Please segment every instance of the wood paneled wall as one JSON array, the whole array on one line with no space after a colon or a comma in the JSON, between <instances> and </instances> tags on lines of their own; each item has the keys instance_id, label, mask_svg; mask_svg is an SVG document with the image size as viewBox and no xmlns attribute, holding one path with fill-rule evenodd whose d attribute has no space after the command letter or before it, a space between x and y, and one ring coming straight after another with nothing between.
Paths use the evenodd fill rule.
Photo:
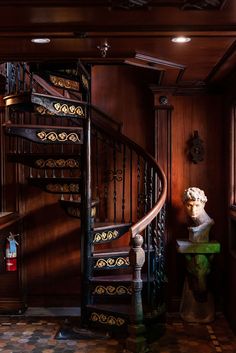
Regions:
<instances>
[{"instance_id":1,"label":"wood paneled wall","mask_svg":"<svg viewBox=\"0 0 236 353\"><path fill-rule=\"evenodd\" d=\"M225 208L226 181L224 173L224 124L220 96L169 96L169 103L173 106L172 119L172 144L171 148L172 164L171 187L172 191L171 202L169 252L168 262L169 284L169 299L172 304L174 298L180 298L184 274L184 265L182 259L176 254L175 239L187 237L186 224L186 218L181 199L184 189L190 186L197 186L204 189L209 200L206 206L207 211L215 221L215 225L212 231L212 238L219 240L222 244L223 249L221 255L217 256L214 268L216 274L214 286L217 295L220 291L223 274L224 237L227 222ZM58 203L58 196L47 194L34 187L24 184L21 189L23 193L22 202L26 216L24 220L25 235L24 258L25 286L27 290L28 305L51 306L80 305L80 254L79 221L66 216ZM112 66L93 66L92 71L92 103L118 121L123 121L123 133L150 152L154 153L154 122L155 112L154 107L158 102L158 94L154 95L148 87L148 82L152 83L149 69L148 80L144 70L127 66ZM196 165L190 162L187 157L187 142L194 130L198 130L200 137L204 141L205 153L204 161Z\"/></svg>"},{"instance_id":2,"label":"wood paneled wall","mask_svg":"<svg viewBox=\"0 0 236 353\"><path fill-rule=\"evenodd\" d=\"M236 306L235 302L236 292L236 241L235 243L236 235L236 212L235 208L231 208L232 195L235 191L235 186L233 180L231 186L232 150L236 143L232 138L233 135L231 130L232 126L231 122L233 106L235 107L236 93L235 95L236 81L236 77L235 75L231 77L231 82L228 81L228 86L224 94L224 114L225 136L225 154L226 172L227 178L225 187L227 192L227 202L225 208L227 212L228 225L225 229L225 261L226 265L225 268L224 303L225 313L234 332L236 332Z\"/></svg>"},{"instance_id":3,"label":"wood paneled wall","mask_svg":"<svg viewBox=\"0 0 236 353\"><path fill-rule=\"evenodd\" d=\"M205 208L208 214L215 220L215 224L211 231L211 239L216 239L222 244L222 251L220 255L216 255L213 267L212 277L215 294L218 301L222 293L222 285L224 273L224 264L225 236L227 221L225 206L226 201L224 147L224 123L222 111L222 100L220 96L214 95L193 95L189 96L169 96L169 103L173 105L172 120L172 142L171 151L172 159L171 192L170 223L170 235L168 267L169 271L169 295L170 299L179 298L181 294L185 269L184 262L180 255L176 255L175 242L176 238L188 238L187 226L187 219L183 205L182 200L183 191L188 187L195 186L204 190L208 198ZM202 139L205 151L204 160L196 164L190 161L188 155L188 141L196 129ZM176 305L172 309L177 310Z\"/></svg>"},{"instance_id":4,"label":"wood paneled wall","mask_svg":"<svg viewBox=\"0 0 236 353\"><path fill-rule=\"evenodd\" d=\"M171 149L172 163L171 187L172 191L169 220L170 224L170 235L168 247L169 303L170 310L178 310L177 304L181 295L185 269L183 259L176 254L175 239L188 237L185 213L182 202L182 195L185 188L196 186L204 190L208 198L206 210L215 221L211 234L212 239L216 239L221 242L222 248L221 254L216 256L213 266L213 286L218 302L222 292L222 286L224 271L225 234L227 225L226 204L224 138L224 123L222 111L222 99L220 95L197 95L176 96L168 95L169 103L173 106L172 119L172 144ZM124 123L123 133L148 150L154 152L154 105L159 104L158 98L160 94L155 93L153 102L147 89L147 83L137 69L124 66L94 66L93 71L92 102L113 117ZM205 152L204 161L197 164L190 162L187 155L187 142L196 129L204 143Z\"/></svg>"},{"instance_id":5,"label":"wood paneled wall","mask_svg":"<svg viewBox=\"0 0 236 353\"><path fill-rule=\"evenodd\" d=\"M60 196L46 193L42 191L38 188L26 185L24 194L25 212L24 222L25 238L23 259L24 257L24 272L26 281L25 285L27 301L28 306L80 306L80 220L67 216L60 206L58 201Z\"/></svg>"},{"instance_id":6,"label":"wood paneled wall","mask_svg":"<svg viewBox=\"0 0 236 353\"><path fill-rule=\"evenodd\" d=\"M150 152L152 151L153 142L151 137L154 124L153 98L148 86L144 84L145 76L142 70L128 66L94 66L92 69L92 103L97 106L106 113L114 118L115 120L123 122L123 128L122 133L126 135L135 142L139 144Z\"/></svg>"}]
</instances>

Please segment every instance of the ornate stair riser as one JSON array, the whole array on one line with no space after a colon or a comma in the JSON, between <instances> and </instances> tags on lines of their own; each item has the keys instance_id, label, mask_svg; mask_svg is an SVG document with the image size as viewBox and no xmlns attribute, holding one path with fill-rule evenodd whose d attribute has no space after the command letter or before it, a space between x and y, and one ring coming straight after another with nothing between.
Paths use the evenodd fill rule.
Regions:
<instances>
[{"instance_id":1,"label":"ornate stair riser","mask_svg":"<svg viewBox=\"0 0 236 353\"><path fill-rule=\"evenodd\" d=\"M72 217L80 219L81 217L81 211L80 207L70 206L68 206L65 210L68 215ZM91 212L91 218L94 218L96 215L96 208L94 207L92 207Z\"/></svg>"},{"instance_id":2,"label":"ornate stair riser","mask_svg":"<svg viewBox=\"0 0 236 353\"><path fill-rule=\"evenodd\" d=\"M56 87L60 87L64 89L80 91L78 90L84 90L89 91L89 82L84 73L80 71L77 67L75 68L66 68L61 66L54 63L53 65L47 64L36 64L38 65L31 64L31 69L33 73L38 75L43 78L47 81L52 83Z\"/></svg>"},{"instance_id":3,"label":"ornate stair riser","mask_svg":"<svg viewBox=\"0 0 236 353\"><path fill-rule=\"evenodd\" d=\"M76 177L76 181L71 181L71 178L28 178L28 180L29 184L42 188L44 191L57 194L62 194L60 193L67 194L79 194L81 186L80 185L77 178Z\"/></svg>"},{"instance_id":4,"label":"ornate stair riser","mask_svg":"<svg viewBox=\"0 0 236 353\"><path fill-rule=\"evenodd\" d=\"M125 284L121 283L103 284L105 283L101 284L97 284L92 286L92 295L99 298L109 297L112 298L116 297L121 298L129 296L129 298L132 294L132 288L131 283L130 283Z\"/></svg>"},{"instance_id":5,"label":"ornate stair riser","mask_svg":"<svg viewBox=\"0 0 236 353\"><path fill-rule=\"evenodd\" d=\"M83 144L83 129L78 127L79 128L74 129L63 127L65 128L54 128L46 126L33 127L26 125L22 126L12 125L6 125L6 133L13 136L17 136L29 140L33 142L47 144Z\"/></svg>"},{"instance_id":6,"label":"ornate stair riser","mask_svg":"<svg viewBox=\"0 0 236 353\"><path fill-rule=\"evenodd\" d=\"M15 110L24 111L35 112L41 115L46 115L58 117L81 118L85 118L85 103L74 100L58 97L29 92L24 94L14 95L4 97L5 104Z\"/></svg>"},{"instance_id":7,"label":"ornate stair riser","mask_svg":"<svg viewBox=\"0 0 236 353\"><path fill-rule=\"evenodd\" d=\"M94 231L93 236L93 243L94 245L98 244L111 242L119 238L126 233L129 229L130 225L128 225L120 228L116 227L107 230L107 229L102 230L102 229L98 231Z\"/></svg>"},{"instance_id":8,"label":"ornate stair riser","mask_svg":"<svg viewBox=\"0 0 236 353\"><path fill-rule=\"evenodd\" d=\"M60 117L83 118L85 117L85 106L75 101L65 100L58 98L54 97L50 97L34 94L32 94L31 98L31 102L36 105L34 108L35 111L41 115L50 115Z\"/></svg>"},{"instance_id":9,"label":"ornate stair riser","mask_svg":"<svg viewBox=\"0 0 236 353\"><path fill-rule=\"evenodd\" d=\"M128 255L122 255L112 256L111 254L106 256L105 255L97 258L93 258L93 266L94 270L111 270L115 269L126 268L130 267L130 263Z\"/></svg>"},{"instance_id":10,"label":"ornate stair riser","mask_svg":"<svg viewBox=\"0 0 236 353\"><path fill-rule=\"evenodd\" d=\"M102 328L105 328L109 330L120 330L124 329L125 330L129 321L128 318L121 314L116 313L112 313L98 310L90 310L89 308L89 312L88 314L89 320L93 327L94 326L98 326Z\"/></svg>"},{"instance_id":11,"label":"ornate stair riser","mask_svg":"<svg viewBox=\"0 0 236 353\"><path fill-rule=\"evenodd\" d=\"M54 169L65 169L72 170L79 169L80 167L80 158L75 158L71 156L65 157L63 157L63 159L61 154L57 156L56 154L53 155L53 159L51 156L47 158L44 157L46 156L40 155L36 156L38 155L31 154L27 155L27 154L16 154L12 153L14 154L9 154L7 157L10 162L20 163L27 166L38 169L49 169L47 170Z\"/></svg>"},{"instance_id":12,"label":"ornate stair riser","mask_svg":"<svg viewBox=\"0 0 236 353\"><path fill-rule=\"evenodd\" d=\"M89 82L87 78L82 73L78 79L78 74L74 71L70 77L72 77L72 79L68 80L66 77L65 72L61 73L61 77L60 74L60 72L57 73L53 75L54 74L50 74L50 80L55 86L60 87L67 89L79 91L77 90L84 90L88 91L89 87ZM77 81L79 78L79 82ZM75 78L76 75L76 80ZM74 76L73 74L74 72Z\"/></svg>"},{"instance_id":13,"label":"ornate stair riser","mask_svg":"<svg viewBox=\"0 0 236 353\"><path fill-rule=\"evenodd\" d=\"M80 94L80 98L82 101L82 96L81 91L84 87L83 81L82 80L82 76L76 78L70 77L66 77L65 73L61 73L55 72L51 71L53 72L40 72L36 74L38 75L55 87L71 91L76 91L76 95Z\"/></svg>"},{"instance_id":14,"label":"ornate stair riser","mask_svg":"<svg viewBox=\"0 0 236 353\"><path fill-rule=\"evenodd\" d=\"M81 202L77 201L75 201L61 200L60 203L62 207L69 216L76 218L81 218ZM91 210L91 217L93 220L96 215L96 206L97 202L96 201L92 201Z\"/></svg>"}]
</instances>

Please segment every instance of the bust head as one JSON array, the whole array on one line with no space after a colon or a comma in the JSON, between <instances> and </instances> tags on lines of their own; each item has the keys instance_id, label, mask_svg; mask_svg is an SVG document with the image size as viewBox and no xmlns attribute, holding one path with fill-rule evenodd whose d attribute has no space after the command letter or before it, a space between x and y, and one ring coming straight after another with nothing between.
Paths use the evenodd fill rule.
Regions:
<instances>
[{"instance_id":1,"label":"bust head","mask_svg":"<svg viewBox=\"0 0 236 353\"><path fill-rule=\"evenodd\" d=\"M207 202L207 198L203 190L200 189L196 187L190 187L184 191L183 197L183 201L188 215L192 218L198 218L204 211L205 203Z\"/></svg>"}]
</instances>

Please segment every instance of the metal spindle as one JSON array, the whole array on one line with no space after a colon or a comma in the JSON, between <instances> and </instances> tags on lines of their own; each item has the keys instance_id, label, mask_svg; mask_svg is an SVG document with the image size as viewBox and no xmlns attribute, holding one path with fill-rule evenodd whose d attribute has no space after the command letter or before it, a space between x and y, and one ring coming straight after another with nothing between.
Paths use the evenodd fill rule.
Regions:
<instances>
[{"instance_id":1,"label":"metal spindle","mask_svg":"<svg viewBox=\"0 0 236 353\"><path fill-rule=\"evenodd\" d=\"M105 138L103 141L103 147L105 151L104 156L104 168L103 172L104 176L104 215L106 221L108 217L108 204L107 206L108 198L108 177L107 173L108 169L108 153Z\"/></svg>"},{"instance_id":2,"label":"metal spindle","mask_svg":"<svg viewBox=\"0 0 236 353\"><path fill-rule=\"evenodd\" d=\"M113 201L114 219L114 223L116 223L116 210L117 192L116 188L117 178L117 171L116 154L116 144L114 141L113 148Z\"/></svg>"},{"instance_id":3,"label":"metal spindle","mask_svg":"<svg viewBox=\"0 0 236 353\"><path fill-rule=\"evenodd\" d=\"M130 169L130 223L132 223L132 162L133 164L132 160L133 158L132 153L132 149L130 149L130 167L129 165Z\"/></svg>"},{"instance_id":4,"label":"metal spindle","mask_svg":"<svg viewBox=\"0 0 236 353\"><path fill-rule=\"evenodd\" d=\"M140 204L141 200L140 183L140 155L138 155L137 160L137 219L141 218L140 217Z\"/></svg>"},{"instance_id":5,"label":"metal spindle","mask_svg":"<svg viewBox=\"0 0 236 353\"><path fill-rule=\"evenodd\" d=\"M99 156L98 141L98 135L96 130L95 135L95 152L96 156L95 163L96 182L96 198L99 199L99 158L98 154Z\"/></svg>"},{"instance_id":6,"label":"metal spindle","mask_svg":"<svg viewBox=\"0 0 236 353\"><path fill-rule=\"evenodd\" d=\"M123 161L122 172L123 176L122 189L122 220L123 224L125 220L124 214L125 208L125 182L126 172L125 174L126 168L126 146L124 143L123 148Z\"/></svg>"}]
</instances>

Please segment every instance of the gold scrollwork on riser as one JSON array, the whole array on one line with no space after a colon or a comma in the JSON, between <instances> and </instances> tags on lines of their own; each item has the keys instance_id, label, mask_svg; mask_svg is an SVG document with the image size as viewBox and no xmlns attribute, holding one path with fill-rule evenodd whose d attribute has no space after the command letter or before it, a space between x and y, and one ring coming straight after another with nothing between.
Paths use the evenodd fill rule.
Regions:
<instances>
[{"instance_id":1,"label":"gold scrollwork on riser","mask_svg":"<svg viewBox=\"0 0 236 353\"><path fill-rule=\"evenodd\" d=\"M93 243L97 243L106 241L113 240L119 237L119 232L115 230L114 231L110 231L98 233L95 233L94 236Z\"/></svg>"},{"instance_id":2,"label":"gold scrollwork on riser","mask_svg":"<svg viewBox=\"0 0 236 353\"><path fill-rule=\"evenodd\" d=\"M104 314L103 313L99 314L95 312L93 312L92 314L91 312L90 320L95 323L98 323L113 326L117 326L119 327L124 325L125 324L125 320L124 319L120 317L116 317L112 315Z\"/></svg>"},{"instance_id":3,"label":"gold scrollwork on riser","mask_svg":"<svg viewBox=\"0 0 236 353\"><path fill-rule=\"evenodd\" d=\"M48 108L40 105L35 107L35 111L41 115L50 115L54 116L59 115L62 113L66 115L71 115L80 116L80 117L84 116L84 111L82 107L80 106L70 105L63 103L55 102L57 103L53 103L53 106Z\"/></svg>"},{"instance_id":4,"label":"gold scrollwork on riser","mask_svg":"<svg viewBox=\"0 0 236 353\"><path fill-rule=\"evenodd\" d=\"M94 264L94 268L100 269L105 267L112 268L116 267L129 266L130 264L129 257L120 257L116 258L112 258L104 259L105 258L99 259L97 260L95 266Z\"/></svg>"},{"instance_id":5,"label":"gold scrollwork on riser","mask_svg":"<svg viewBox=\"0 0 236 353\"><path fill-rule=\"evenodd\" d=\"M52 116L56 114L52 111L51 111L45 107L43 106L36 106L35 109L35 111L41 115L52 115Z\"/></svg>"},{"instance_id":6,"label":"gold scrollwork on riser","mask_svg":"<svg viewBox=\"0 0 236 353\"><path fill-rule=\"evenodd\" d=\"M57 113L62 113L66 114L75 115L83 116L84 114L83 108L80 106L70 105L63 103L62 103L57 102L53 104L53 106Z\"/></svg>"},{"instance_id":7,"label":"gold scrollwork on riser","mask_svg":"<svg viewBox=\"0 0 236 353\"><path fill-rule=\"evenodd\" d=\"M73 143L80 142L81 142L81 139L79 134L72 132L71 133L61 132L59 133L53 132L39 131L41 132L37 132L36 135L41 141L62 142L68 141Z\"/></svg>"},{"instance_id":8,"label":"gold scrollwork on riser","mask_svg":"<svg viewBox=\"0 0 236 353\"><path fill-rule=\"evenodd\" d=\"M116 287L111 285L107 286L97 285L94 290L92 294L95 295L105 295L114 296L119 295L117 296L127 295L131 295L132 293L132 288L131 286L127 287L122 285Z\"/></svg>"},{"instance_id":9,"label":"gold scrollwork on riser","mask_svg":"<svg viewBox=\"0 0 236 353\"><path fill-rule=\"evenodd\" d=\"M50 80L55 86L67 89L79 90L80 86L79 82L78 82L71 80L56 76L50 75Z\"/></svg>"},{"instance_id":10,"label":"gold scrollwork on riser","mask_svg":"<svg viewBox=\"0 0 236 353\"><path fill-rule=\"evenodd\" d=\"M80 218L81 214L80 212L80 208L76 207L74 207L70 206L72 207L67 207L67 211L68 215L72 216L73 217ZM95 217L96 213L96 209L94 206L91 210L91 216L92 218Z\"/></svg>"},{"instance_id":11,"label":"gold scrollwork on riser","mask_svg":"<svg viewBox=\"0 0 236 353\"><path fill-rule=\"evenodd\" d=\"M66 159L68 160L62 159L56 159L58 160L50 159L45 160L43 159L39 159L35 161L35 167L40 168L71 168L71 169L75 168L79 168L79 163L77 160L73 159Z\"/></svg>"},{"instance_id":12,"label":"gold scrollwork on riser","mask_svg":"<svg viewBox=\"0 0 236 353\"><path fill-rule=\"evenodd\" d=\"M79 185L77 184L47 184L46 186L46 190L50 192L57 193L79 193Z\"/></svg>"}]
</instances>

